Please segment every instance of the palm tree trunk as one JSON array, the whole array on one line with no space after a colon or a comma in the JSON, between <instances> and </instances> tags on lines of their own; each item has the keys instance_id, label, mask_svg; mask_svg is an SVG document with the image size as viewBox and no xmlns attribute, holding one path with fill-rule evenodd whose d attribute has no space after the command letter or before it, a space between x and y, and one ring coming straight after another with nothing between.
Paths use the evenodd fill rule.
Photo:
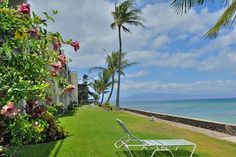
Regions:
<instances>
[{"instance_id":1,"label":"palm tree trunk","mask_svg":"<svg viewBox=\"0 0 236 157\"><path fill-rule=\"evenodd\" d=\"M101 106L103 104L104 98L104 91L103 91L102 95Z\"/></svg>"},{"instance_id":2,"label":"palm tree trunk","mask_svg":"<svg viewBox=\"0 0 236 157\"><path fill-rule=\"evenodd\" d=\"M117 90L116 103L116 107L119 108L120 93L120 83L121 79L120 81L121 73L120 75L121 67L121 62L122 48L121 33L121 26L118 26L119 41L119 55L120 53L119 58L118 73L118 77Z\"/></svg>"},{"instance_id":3,"label":"palm tree trunk","mask_svg":"<svg viewBox=\"0 0 236 157\"><path fill-rule=\"evenodd\" d=\"M114 76L115 78L115 74L112 74L112 84L110 93L106 102L109 102L113 93L114 86L115 80Z\"/></svg>"}]
</instances>

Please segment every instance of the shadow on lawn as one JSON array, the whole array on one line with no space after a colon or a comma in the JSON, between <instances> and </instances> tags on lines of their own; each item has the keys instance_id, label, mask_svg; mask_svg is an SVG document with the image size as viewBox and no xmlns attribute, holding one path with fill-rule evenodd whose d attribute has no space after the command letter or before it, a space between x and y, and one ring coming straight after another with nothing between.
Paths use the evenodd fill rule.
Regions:
<instances>
[{"instance_id":1,"label":"shadow on lawn","mask_svg":"<svg viewBox=\"0 0 236 157\"><path fill-rule=\"evenodd\" d=\"M134 157L150 157L152 155L153 151L154 150L145 150L143 151L131 151ZM174 156L177 157L190 156L191 152L184 150L179 150L177 151L173 151ZM154 156L155 157L172 157L172 155L168 152L156 152ZM117 151L116 153L118 157L131 157L128 151ZM198 157L198 155L194 154L193 157Z\"/></svg>"},{"instance_id":2,"label":"shadow on lawn","mask_svg":"<svg viewBox=\"0 0 236 157\"><path fill-rule=\"evenodd\" d=\"M70 111L58 117L59 118L72 117L73 117L78 109L74 109L76 110Z\"/></svg>"}]
</instances>

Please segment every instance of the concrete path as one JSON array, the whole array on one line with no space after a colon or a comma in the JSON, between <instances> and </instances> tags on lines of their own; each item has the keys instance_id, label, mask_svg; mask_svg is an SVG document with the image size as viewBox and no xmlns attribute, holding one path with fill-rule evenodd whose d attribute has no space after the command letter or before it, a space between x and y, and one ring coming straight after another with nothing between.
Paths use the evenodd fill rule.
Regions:
<instances>
[{"instance_id":1,"label":"concrete path","mask_svg":"<svg viewBox=\"0 0 236 157\"><path fill-rule=\"evenodd\" d=\"M214 131L202 128L192 126L188 125L175 122L165 120L153 117L151 117L135 113L127 111L124 112L128 112L132 114L148 118L157 122L160 122L167 123L175 127L182 128L193 131L194 132L196 132L201 133L214 138L227 141L231 142L236 143L236 136L229 135L227 134Z\"/></svg>"}]
</instances>

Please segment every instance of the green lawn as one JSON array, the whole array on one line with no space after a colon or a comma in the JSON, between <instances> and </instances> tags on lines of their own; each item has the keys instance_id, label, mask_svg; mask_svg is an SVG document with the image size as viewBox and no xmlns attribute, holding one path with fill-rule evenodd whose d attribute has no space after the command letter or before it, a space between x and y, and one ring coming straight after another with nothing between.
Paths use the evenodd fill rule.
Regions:
<instances>
[{"instance_id":1,"label":"green lawn","mask_svg":"<svg viewBox=\"0 0 236 157\"><path fill-rule=\"evenodd\" d=\"M229 142L218 140L201 134L178 128L176 128L165 123L160 123L154 122L149 119L137 116L124 112L110 112L97 108L81 108L73 115L68 115L61 118L60 119L71 135L63 140L55 142L44 144L26 146L20 147L16 153L17 157L129 157L123 150L116 150L113 145L115 141L119 139L124 134L116 123L115 119L118 118L124 121L133 133L139 137L145 139L158 139L181 138L191 141L197 144L197 148L194 157L235 157L236 151L236 145ZM150 157L151 151L134 151L135 157ZM161 152L163 153L157 153L156 156L161 157L170 157L170 154ZM177 156L189 153L186 149L176 153Z\"/></svg>"}]
</instances>

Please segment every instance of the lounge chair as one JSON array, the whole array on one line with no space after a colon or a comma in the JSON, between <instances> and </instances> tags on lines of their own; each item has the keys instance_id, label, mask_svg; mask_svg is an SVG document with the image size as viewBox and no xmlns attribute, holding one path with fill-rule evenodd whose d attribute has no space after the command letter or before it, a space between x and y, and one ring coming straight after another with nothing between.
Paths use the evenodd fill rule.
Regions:
<instances>
[{"instance_id":1,"label":"lounge chair","mask_svg":"<svg viewBox=\"0 0 236 157\"><path fill-rule=\"evenodd\" d=\"M171 149L168 148L174 147L176 150L177 151L180 146L189 146L193 147L192 151L189 157L192 157L196 147L196 144L193 143L185 140L183 139L176 139L158 140L142 140L133 135L127 128L123 122L121 120L117 119L117 123L118 123L125 133L125 136L123 137L114 144L114 146L118 149L122 147L128 151L131 157L133 157L133 155L131 152L130 147L139 147L143 148L141 150L147 149L150 148L155 148L151 156L152 157L154 157L155 153L159 151L167 151L174 157L174 155Z\"/></svg>"}]
</instances>

